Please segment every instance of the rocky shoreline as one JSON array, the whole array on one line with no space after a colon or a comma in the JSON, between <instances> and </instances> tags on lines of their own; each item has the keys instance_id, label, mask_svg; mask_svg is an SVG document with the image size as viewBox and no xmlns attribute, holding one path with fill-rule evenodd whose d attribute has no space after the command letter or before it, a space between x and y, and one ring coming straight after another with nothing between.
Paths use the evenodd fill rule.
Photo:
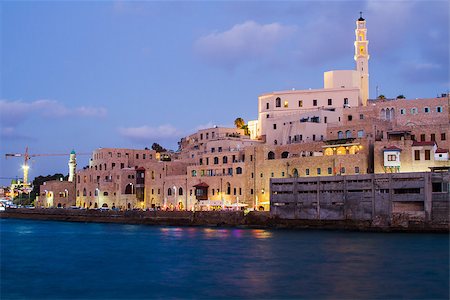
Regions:
<instances>
[{"instance_id":1,"label":"rocky shoreline","mask_svg":"<svg viewBox=\"0 0 450 300\"><path fill-rule=\"evenodd\" d=\"M57 221L115 223L172 226L198 226L221 227L256 228L271 229L283 228L292 229L315 229L384 232L434 232L449 233L449 224L432 224L421 222L396 222L387 226L379 226L370 221L356 220L289 220L271 216L269 212L251 212L245 215L243 211L198 211L194 212L188 211L110 211L67 209L8 209L0 213L0 218L10 218Z\"/></svg>"}]
</instances>

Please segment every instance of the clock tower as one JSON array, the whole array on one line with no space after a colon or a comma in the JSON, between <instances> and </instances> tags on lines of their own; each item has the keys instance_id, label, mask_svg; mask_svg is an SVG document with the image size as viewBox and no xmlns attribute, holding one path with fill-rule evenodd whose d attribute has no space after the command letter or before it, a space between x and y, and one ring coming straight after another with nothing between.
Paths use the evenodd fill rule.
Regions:
<instances>
[{"instance_id":1,"label":"clock tower","mask_svg":"<svg viewBox=\"0 0 450 300\"><path fill-rule=\"evenodd\" d=\"M355 53L354 57L356 64L356 69L359 73L360 79L360 100L362 105L365 106L369 97L369 70L368 59L369 61L368 46L367 34L366 21L362 16L362 12L360 12L360 18L356 22L356 29L355 31L356 39L354 43L355 49Z\"/></svg>"}]
</instances>

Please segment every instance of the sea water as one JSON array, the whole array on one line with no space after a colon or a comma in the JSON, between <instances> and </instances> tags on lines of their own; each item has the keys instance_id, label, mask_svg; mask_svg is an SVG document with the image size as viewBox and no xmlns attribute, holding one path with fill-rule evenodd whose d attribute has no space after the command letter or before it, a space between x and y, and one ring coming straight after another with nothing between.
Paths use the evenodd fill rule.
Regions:
<instances>
[{"instance_id":1,"label":"sea water","mask_svg":"<svg viewBox=\"0 0 450 300\"><path fill-rule=\"evenodd\" d=\"M390 298L449 299L449 236L445 234L374 233L310 230L277 230L193 227L172 227L91 223L78 223L8 219L0 219L0 283L0 299L109 299L188 298L219 299L242 298L246 299L327 298L339 299Z\"/></svg>"}]
</instances>

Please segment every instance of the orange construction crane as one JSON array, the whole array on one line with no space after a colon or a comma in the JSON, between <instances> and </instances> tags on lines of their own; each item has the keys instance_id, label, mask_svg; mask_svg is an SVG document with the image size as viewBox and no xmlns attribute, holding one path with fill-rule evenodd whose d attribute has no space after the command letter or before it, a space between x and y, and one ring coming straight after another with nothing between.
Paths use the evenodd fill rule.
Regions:
<instances>
[{"instance_id":1,"label":"orange construction crane","mask_svg":"<svg viewBox=\"0 0 450 300\"><path fill-rule=\"evenodd\" d=\"M23 183L28 186L28 176L29 166L28 162L32 157L45 156L69 156L69 154L29 154L28 151L28 147L27 145L25 152L26 153L9 153L5 154L5 158L12 157L23 157L24 159L24 164L22 165L23 173ZM76 155L90 155L90 153L80 153Z\"/></svg>"}]
</instances>

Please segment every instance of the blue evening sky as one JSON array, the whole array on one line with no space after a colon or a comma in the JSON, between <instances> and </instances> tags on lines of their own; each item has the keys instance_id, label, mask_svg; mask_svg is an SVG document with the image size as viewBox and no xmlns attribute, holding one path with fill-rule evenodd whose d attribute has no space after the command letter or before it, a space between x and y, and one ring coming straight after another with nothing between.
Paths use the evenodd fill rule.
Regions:
<instances>
[{"instance_id":1,"label":"blue evening sky","mask_svg":"<svg viewBox=\"0 0 450 300\"><path fill-rule=\"evenodd\" d=\"M120 147L143 148L157 142L170 149L176 149L178 139L199 129L215 125L231 127L236 116L247 120L257 119L257 95L275 90L321 88L323 84L323 71L354 68L353 51L355 22L362 10L367 21L370 59L370 97L375 98L377 84L381 93L392 98L402 93L409 98L433 97L449 89L449 1L434 1L163 1L134 2L126 1L1 1L0 6L0 177L21 177L20 167L22 160L17 158L5 159L4 153L23 153L28 145L31 153L69 153L73 148L78 152L90 152L99 147ZM30 177L58 172L67 173L67 157L36 157L31 162ZM88 156L78 156L78 168L87 165ZM10 180L1 180L0 184L7 184Z\"/></svg>"}]
</instances>

